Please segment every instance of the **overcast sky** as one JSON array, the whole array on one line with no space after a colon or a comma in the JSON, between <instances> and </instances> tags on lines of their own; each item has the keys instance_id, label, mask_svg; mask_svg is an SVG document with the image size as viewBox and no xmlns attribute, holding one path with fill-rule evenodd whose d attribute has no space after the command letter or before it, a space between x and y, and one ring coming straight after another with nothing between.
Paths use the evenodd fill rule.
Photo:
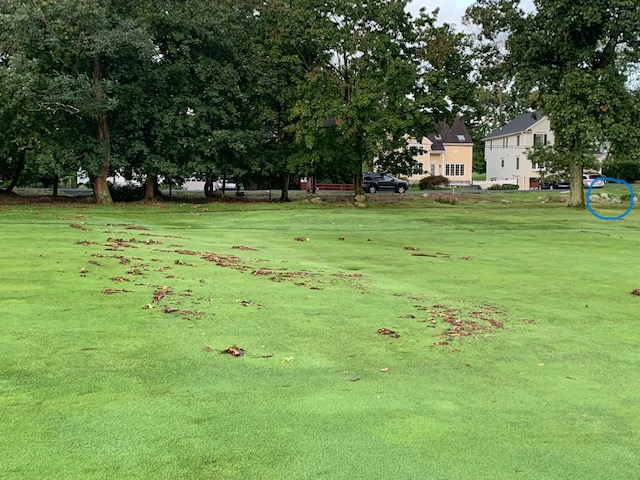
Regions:
<instances>
[{"instance_id":1,"label":"overcast sky","mask_svg":"<svg viewBox=\"0 0 640 480\"><path fill-rule=\"evenodd\" d=\"M416 15L420 8L426 7L427 11L432 11L436 8L441 8L438 17L439 23L449 23L456 24L460 29L462 26L462 17L467 7L473 3L473 0L413 0L409 6L409 11Z\"/></svg>"},{"instance_id":2,"label":"overcast sky","mask_svg":"<svg viewBox=\"0 0 640 480\"><path fill-rule=\"evenodd\" d=\"M430 12L436 8L440 9L438 16L439 23L446 23L455 24L459 29L463 29L462 18L467 8L474 3L474 0L412 0L409 6L409 10L413 15L417 14L420 8L425 7ZM533 8L533 0L522 0L521 4L525 11L531 11Z\"/></svg>"}]
</instances>

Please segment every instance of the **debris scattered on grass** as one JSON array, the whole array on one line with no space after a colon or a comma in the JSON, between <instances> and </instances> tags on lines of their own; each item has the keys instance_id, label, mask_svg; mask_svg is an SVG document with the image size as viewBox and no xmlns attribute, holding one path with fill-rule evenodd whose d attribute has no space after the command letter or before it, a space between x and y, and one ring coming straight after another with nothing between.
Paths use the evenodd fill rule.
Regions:
<instances>
[{"instance_id":1,"label":"debris scattered on grass","mask_svg":"<svg viewBox=\"0 0 640 480\"><path fill-rule=\"evenodd\" d=\"M103 289L102 292L104 294L108 294L125 293L129 293L133 292L133 290L117 289L113 289L107 288L109 289Z\"/></svg>"},{"instance_id":2,"label":"debris scattered on grass","mask_svg":"<svg viewBox=\"0 0 640 480\"><path fill-rule=\"evenodd\" d=\"M247 307L248 307L252 305L252 302L248 300L242 300L239 302L242 306Z\"/></svg>"},{"instance_id":3,"label":"debris scattered on grass","mask_svg":"<svg viewBox=\"0 0 640 480\"><path fill-rule=\"evenodd\" d=\"M401 315L400 318L413 319L417 318L416 317L415 315L411 314L407 314L405 315Z\"/></svg>"},{"instance_id":4,"label":"debris scattered on grass","mask_svg":"<svg viewBox=\"0 0 640 480\"><path fill-rule=\"evenodd\" d=\"M401 336L396 332L386 328L381 328L376 332L382 335L386 335L391 337L394 338L398 338Z\"/></svg>"},{"instance_id":5,"label":"debris scattered on grass","mask_svg":"<svg viewBox=\"0 0 640 480\"><path fill-rule=\"evenodd\" d=\"M130 281L128 279L124 277L118 276L119 277L115 277L111 278L112 281L121 282L126 282Z\"/></svg>"},{"instance_id":6,"label":"debris scattered on grass","mask_svg":"<svg viewBox=\"0 0 640 480\"><path fill-rule=\"evenodd\" d=\"M205 344L203 347L203 351L208 352L209 352L213 351L213 347L211 345Z\"/></svg>"},{"instance_id":7,"label":"debris scattered on grass","mask_svg":"<svg viewBox=\"0 0 640 480\"><path fill-rule=\"evenodd\" d=\"M414 253L410 254L411 256L424 257L442 258L449 259L451 258L451 255L449 254L439 252L434 254L422 253Z\"/></svg>"},{"instance_id":8,"label":"debris scattered on grass","mask_svg":"<svg viewBox=\"0 0 640 480\"><path fill-rule=\"evenodd\" d=\"M360 377L356 376L352 376L347 379L351 382L354 382L360 380Z\"/></svg>"},{"instance_id":9,"label":"debris scattered on grass","mask_svg":"<svg viewBox=\"0 0 640 480\"><path fill-rule=\"evenodd\" d=\"M172 293L174 293L166 286L162 286L162 288L158 290L154 291L152 303L158 303L163 300L166 296Z\"/></svg>"},{"instance_id":10,"label":"debris scattered on grass","mask_svg":"<svg viewBox=\"0 0 640 480\"><path fill-rule=\"evenodd\" d=\"M85 246L93 245L97 245L97 242L93 242L85 240L81 241L76 241L75 244Z\"/></svg>"},{"instance_id":11,"label":"debris scattered on grass","mask_svg":"<svg viewBox=\"0 0 640 480\"><path fill-rule=\"evenodd\" d=\"M79 224L74 223L69 225L72 229L73 228L85 231L89 231L90 229L84 226Z\"/></svg>"},{"instance_id":12,"label":"debris scattered on grass","mask_svg":"<svg viewBox=\"0 0 640 480\"><path fill-rule=\"evenodd\" d=\"M125 225L124 228L130 230L148 230L150 229L142 226L129 225Z\"/></svg>"},{"instance_id":13,"label":"debris scattered on grass","mask_svg":"<svg viewBox=\"0 0 640 480\"><path fill-rule=\"evenodd\" d=\"M232 246L232 249L240 250L245 251L258 251L258 249L250 247L238 245L236 246Z\"/></svg>"},{"instance_id":14,"label":"debris scattered on grass","mask_svg":"<svg viewBox=\"0 0 640 480\"><path fill-rule=\"evenodd\" d=\"M404 249L408 251L418 251L419 249L415 247L409 246L405 246Z\"/></svg>"},{"instance_id":15,"label":"debris scattered on grass","mask_svg":"<svg viewBox=\"0 0 640 480\"><path fill-rule=\"evenodd\" d=\"M88 263L98 266L102 266L102 264L95 260L89 260Z\"/></svg>"},{"instance_id":16,"label":"debris scattered on grass","mask_svg":"<svg viewBox=\"0 0 640 480\"><path fill-rule=\"evenodd\" d=\"M383 372L388 372L389 370L389 368L387 367L383 367L385 368L381 368L380 371Z\"/></svg>"},{"instance_id":17,"label":"debris scattered on grass","mask_svg":"<svg viewBox=\"0 0 640 480\"><path fill-rule=\"evenodd\" d=\"M345 237L338 237L339 242L340 241L344 241L345 239Z\"/></svg>"},{"instance_id":18,"label":"debris scattered on grass","mask_svg":"<svg viewBox=\"0 0 640 480\"><path fill-rule=\"evenodd\" d=\"M173 307L165 307L163 311L164 313L171 314L179 312L179 308Z\"/></svg>"},{"instance_id":19,"label":"debris scattered on grass","mask_svg":"<svg viewBox=\"0 0 640 480\"><path fill-rule=\"evenodd\" d=\"M309 238L303 237L295 237L294 241L295 240L300 242L304 242L309 241Z\"/></svg>"},{"instance_id":20,"label":"debris scattered on grass","mask_svg":"<svg viewBox=\"0 0 640 480\"><path fill-rule=\"evenodd\" d=\"M535 320L529 319L523 319L522 322L526 324L534 324L536 323Z\"/></svg>"},{"instance_id":21,"label":"debris scattered on grass","mask_svg":"<svg viewBox=\"0 0 640 480\"><path fill-rule=\"evenodd\" d=\"M245 350L241 348L234 344L230 347L224 350L220 351L221 354L229 354L235 357L237 357L245 355Z\"/></svg>"},{"instance_id":22,"label":"debris scattered on grass","mask_svg":"<svg viewBox=\"0 0 640 480\"><path fill-rule=\"evenodd\" d=\"M261 358L272 358L273 356L273 354L264 354L266 355L262 355Z\"/></svg>"},{"instance_id":23,"label":"debris scattered on grass","mask_svg":"<svg viewBox=\"0 0 640 480\"><path fill-rule=\"evenodd\" d=\"M637 288L635 289L630 293L635 296L640 296L640 288Z\"/></svg>"}]
</instances>

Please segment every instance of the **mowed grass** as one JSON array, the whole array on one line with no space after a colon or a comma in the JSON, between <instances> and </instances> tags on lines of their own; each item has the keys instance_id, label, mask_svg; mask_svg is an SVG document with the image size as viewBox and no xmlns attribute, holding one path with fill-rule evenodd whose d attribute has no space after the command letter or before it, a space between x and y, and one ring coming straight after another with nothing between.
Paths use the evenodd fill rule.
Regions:
<instances>
[{"instance_id":1,"label":"mowed grass","mask_svg":"<svg viewBox=\"0 0 640 480\"><path fill-rule=\"evenodd\" d=\"M640 211L632 211L623 221L603 222L585 212L505 194L511 203L489 202L377 204L361 210L342 204L227 204L94 207L38 205L0 206L0 478L15 479L388 479L640 479L639 296L630 295L639 285ZM447 321L479 326L469 337L446 336ZM247 351L241 358L218 353L234 344ZM377 333L382 327L399 333L399 339ZM621 207L602 207L616 213Z\"/></svg>"}]
</instances>

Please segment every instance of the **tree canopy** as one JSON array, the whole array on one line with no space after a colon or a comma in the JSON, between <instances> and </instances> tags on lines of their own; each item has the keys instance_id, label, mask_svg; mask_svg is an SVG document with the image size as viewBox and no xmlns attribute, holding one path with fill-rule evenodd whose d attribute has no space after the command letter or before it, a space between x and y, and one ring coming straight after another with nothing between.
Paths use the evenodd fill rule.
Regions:
<instances>
[{"instance_id":1,"label":"tree canopy","mask_svg":"<svg viewBox=\"0 0 640 480\"><path fill-rule=\"evenodd\" d=\"M0 119L4 133L0 142L0 177L12 189L23 170L33 169L44 174L74 175L81 168L89 173L97 203L111 203L107 178L117 172L128 178L146 179L148 199L157 193L157 178L179 181L192 177L207 180L233 177L237 182L275 176L282 183L284 200L291 175L321 174L351 179L359 190L362 168L371 168L373 162L391 173L412 174L417 166L406 146L406 135L420 137L430 132L437 121L453 118L461 106L471 103L469 83L470 65L464 37L447 26L435 26L435 15L423 11L416 19L406 12L407 0L374 0L370 2L302 0L142 1L137 2L72 0L23 2L4 0L0 3Z\"/></svg>"},{"instance_id":2,"label":"tree canopy","mask_svg":"<svg viewBox=\"0 0 640 480\"><path fill-rule=\"evenodd\" d=\"M552 160L556 168L564 168L570 173L571 185L569 206L585 207L582 179L583 167L592 165L594 152L610 149L623 151L629 146L628 133L637 119L637 104L627 81L630 67L640 61L640 5L633 0L534 0L534 11L526 12L521 9L518 0L478 0L467 12L468 19L482 28L480 38L484 50L491 49L496 43L504 48L488 57L492 61L486 65L507 81L515 91L526 92L531 107L541 108L549 118L555 137L554 144L547 149L547 158Z\"/></svg>"}]
</instances>

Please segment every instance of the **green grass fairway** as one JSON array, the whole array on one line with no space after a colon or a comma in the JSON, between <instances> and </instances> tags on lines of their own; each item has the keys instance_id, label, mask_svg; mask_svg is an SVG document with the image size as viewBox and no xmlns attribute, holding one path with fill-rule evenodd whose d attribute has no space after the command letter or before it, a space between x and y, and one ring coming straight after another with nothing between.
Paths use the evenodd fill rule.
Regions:
<instances>
[{"instance_id":1,"label":"green grass fairway","mask_svg":"<svg viewBox=\"0 0 640 480\"><path fill-rule=\"evenodd\" d=\"M134 205L109 207L52 204L0 205L0 479L461 479L638 480L640 473L640 297L630 293L640 286L640 208L618 221L604 221L554 202L542 203L537 198L556 192L473 196L453 206L430 202L415 194L402 203L371 202L365 209L345 203L235 203ZM234 345L247 351L243 357L219 353ZM598 206L612 216L625 206ZM379 333L380 328L398 333L399 337Z\"/></svg>"}]
</instances>

